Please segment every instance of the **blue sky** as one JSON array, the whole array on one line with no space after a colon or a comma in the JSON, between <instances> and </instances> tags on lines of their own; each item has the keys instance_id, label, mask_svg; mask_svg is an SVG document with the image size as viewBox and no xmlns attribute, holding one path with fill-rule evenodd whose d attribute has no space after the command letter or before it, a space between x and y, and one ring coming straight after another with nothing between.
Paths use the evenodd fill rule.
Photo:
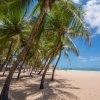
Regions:
<instances>
[{"instance_id":1,"label":"blue sky","mask_svg":"<svg viewBox=\"0 0 100 100\"><path fill-rule=\"evenodd\" d=\"M74 40L74 41L80 52L80 54L77 58L72 52L69 54L71 61L71 66L69 63L66 57L62 51L62 55L60 61L58 65L61 68L96 68L100 69L100 0L73 0L77 5L81 5L79 4L83 5L83 9L84 8L86 12L85 19L85 23L89 25L90 30L92 34L91 37L91 47L89 47L87 43L85 43L87 42L78 38ZM32 3L30 10L31 11L33 5ZM34 0L36 1L38 0Z\"/></svg>"},{"instance_id":2,"label":"blue sky","mask_svg":"<svg viewBox=\"0 0 100 100\"><path fill-rule=\"evenodd\" d=\"M86 68L84 69L92 68L96 68L100 69L100 0L72 0L77 4L81 4L79 3L83 4L83 7L86 11L85 22L89 25L91 33L92 33L91 38L91 47L89 47L87 43L83 40L79 39L79 38L74 40L76 45L78 48L80 52L80 53L79 57L76 57L72 52L69 54L71 61L71 66L69 63L67 59L64 54L63 52L62 55L62 56L58 65L61 68Z\"/></svg>"}]
</instances>

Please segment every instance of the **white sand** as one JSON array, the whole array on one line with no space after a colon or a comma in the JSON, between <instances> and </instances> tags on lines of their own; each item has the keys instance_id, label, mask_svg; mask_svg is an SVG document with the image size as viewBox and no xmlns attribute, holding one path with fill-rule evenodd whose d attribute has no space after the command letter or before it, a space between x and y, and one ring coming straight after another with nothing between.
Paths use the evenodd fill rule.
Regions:
<instances>
[{"instance_id":1,"label":"white sand","mask_svg":"<svg viewBox=\"0 0 100 100\"><path fill-rule=\"evenodd\" d=\"M51 72L51 70L47 73L45 83L44 85L45 89L41 90L39 90L39 85L41 76L34 75L36 76L29 78L31 77L23 77L18 81L17 82L15 78L12 82L10 90L10 95L12 96L13 100L100 100L100 72L94 71L68 71L63 71L57 70L55 76L55 80L54 82L50 82ZM2 84L5 82L3 81L5 77L0 78L0 88L2 88ZM25 75L20 75L23 76ZM13 76L15 77L15 75Z\"/></svg>"}]
</instances>

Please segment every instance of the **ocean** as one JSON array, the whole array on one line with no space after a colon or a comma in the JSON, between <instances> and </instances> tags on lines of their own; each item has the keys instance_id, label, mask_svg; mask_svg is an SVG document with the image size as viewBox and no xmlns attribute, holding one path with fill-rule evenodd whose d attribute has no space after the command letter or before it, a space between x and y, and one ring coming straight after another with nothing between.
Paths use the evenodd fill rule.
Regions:
<instances>
[{"instance_id":1,"label":"ocean","mask_svg":"<svg viewBox=\"0 0 100 100\"><path fill-rule=\"evenodd\" d=\"M76 70L89 71L100 71L100 68L95 68L97 67L91 68L87 68L89 67L85 68L58 68L56 69L63 70Z\"/></svg>"}]
</instances>

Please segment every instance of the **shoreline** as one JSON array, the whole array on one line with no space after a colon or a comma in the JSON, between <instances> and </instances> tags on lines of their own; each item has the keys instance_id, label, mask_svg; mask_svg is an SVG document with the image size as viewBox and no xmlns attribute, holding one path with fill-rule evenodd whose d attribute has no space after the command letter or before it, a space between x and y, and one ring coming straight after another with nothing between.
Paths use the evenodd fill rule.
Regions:
<instances>
[{"instance_id":1,"label":"shoreline","mask_svg":"<svg viewBox=\"0 0 100 100\"><path fill-rule=\"evenodd\" d=\"M65 71L67 70L72 71L70 70L74 71L72 70L79 71L100 71L100 69L55 69L58 70L65 70Z\"/></svg>"}]
</instances>

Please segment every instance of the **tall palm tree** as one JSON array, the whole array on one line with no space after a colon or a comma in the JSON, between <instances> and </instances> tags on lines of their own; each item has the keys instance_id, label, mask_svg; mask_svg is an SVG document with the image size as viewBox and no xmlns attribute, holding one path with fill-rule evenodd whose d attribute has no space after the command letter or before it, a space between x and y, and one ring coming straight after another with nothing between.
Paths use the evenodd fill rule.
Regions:
<instances>
[{"instance_id":1,"label":"tall palm tree","mask_svg":"<svg viewBox=\"0 0 100 100\"><path fill-rule=\"evenodd\" d=\"M74 37L72 38L77 37L87 37L85 38L89 39L88 37L90 34L84 24L82 20L81 10L72 2L69 0L67 1L63 0L65 1L60 1L55 3L52 8L51 11L50 13L49 11L47 18L45 26L45 31L53 32L52 31L56 34L57 34L58 40L59 41L61 41L57 44L58 46L60 42L64 40L62 39L67 36ZM43 85L46 73L48 68L49 68L48 64L47 64L44 70L41 81L40 85L40 89L43 89L44 87ZM50 58L52 59L51 62L54 58L54 53L53 56Z\"/></svg>"},{"instance_id":2,"label":"tall palm tree","mask_svg":"<svg viewBox=\"0 0 100 100\"><path fill-rule=\"evenodd\" d=\"M23 60L23 58L27 53L32 43L33 39L35 35L35 34L39 32L39 29L42 24L43 20L44 19L46 15L46 11L50 5L55 1L53 0L47 0L43 2L43 7L41 12L33 29L32 30L31 34L30 35L26 44L26 45L22 51L19 55L18 58L13 65L12 69L10 70L9 75L8 75L2 90L0 97L1 100L8 100L8 96L9 86L11 82L12 78L13 75L15 71L21 60ZM42 0L38 0L40 1Z\"/></svg>"}]
</instances>

